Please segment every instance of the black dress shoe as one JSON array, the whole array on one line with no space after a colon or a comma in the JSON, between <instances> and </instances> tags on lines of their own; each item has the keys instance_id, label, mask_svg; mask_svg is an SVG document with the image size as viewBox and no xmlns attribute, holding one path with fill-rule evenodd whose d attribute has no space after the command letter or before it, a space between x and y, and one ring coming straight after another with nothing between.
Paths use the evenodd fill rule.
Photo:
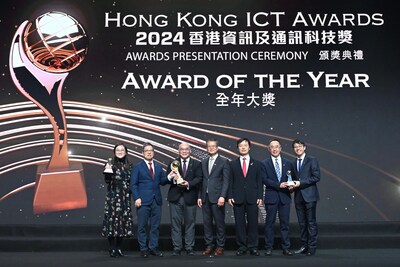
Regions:
<instances>
[{"instance_id":1,"label":"black dress shoe","mask_svg":"<svg viewBox=\"0 0 400 267\"><path fill-rule=\"evenodd\" d=\"M259 256L260 255L257 249L253 249L251 250L250 251L250 255L255 256Z\"/></svg>"},{"instance_id":2,"label":"black dress shoe","mask_svg":"<svg viewBox=\"0 0 400 267\"><path fill-rule=\"evenodd\" d=\"M263 254L266 256L272 256L272 250L271 249L267 249L265 253Z\"/></svg>"},{"instance_id":3,"label":"black dress shoe","mask_svg":"<svg viewBox=\"0 0 400 267\"><path fill-rule=\"evenodd\" d=\"M109 252L110 257L117 257L117 251L114 249L110 249Z\"/></svg>"},{"instance_id":4,"label":"black dress shoe","mask_svg":"<svg viewBox=\"0 0 400 267\"><path fill-rule=\"evenodd\" d=\"M147 250L142 251L140 253L141 257L146 258L148 258L149 255Z\"/></svg>"},{"instance_id":5,"label":"black dress shoe","mask_svg":"<svg viewBox=\"0 0 400 267\"><path fill-rule=\"evenodd\" d=\"M125 256L121 249L117 249L116 252L118 256L123 257Z\"/></svg>"},{"instance_id":6,"label":"black dress shoe","mask_svg":"<svg viewBox=\"0 0 400 267\"><path fill-rule=\"evenodd\" d=\"M163 257L163 253L155 249L151 249L153 250L150 250L150 255L161 257Z\"/></svg>"},{"instance_id":7,"label":"black dress shoe","mask_svg":"<svg viewBox=\"0 0 400 267\"><path fill-rule=\"evenodd\" d=\"M172 254L172 256L177 256L181 255L181 251L179 250L174 250Z\"/></svg>"},{"instance_id":8,"label":"black dress shoe","mask_svg":"<svg viewBox=\"0 0 400 267\"><path fill-rule=\"evenodd\" d=\"M236 252L236 256L242 256L247 254L247 251L243 250L239 250Z\"/></svg>"},{"instance_id":9,"label":"black dress shoe","mask_svg":"<svg viewBox=\"0 0 400 267\"><path fill-rule=\"evenodd\" d=\"M293 252L296 254L303 254L307 253L308 249L306 246L301 246L301 247Z\"/></svg>"},{"instance_id":10,"label":"black dress shoe","mask_svg":"<svg viewBox=\"0 0 400 267\"><path fill-rule=\"evenodd\" d=\"M284 250L283 251L283 255L288 256L292 256L295 254L290 250L286 249Z\"/></svg>"}]
</instances>

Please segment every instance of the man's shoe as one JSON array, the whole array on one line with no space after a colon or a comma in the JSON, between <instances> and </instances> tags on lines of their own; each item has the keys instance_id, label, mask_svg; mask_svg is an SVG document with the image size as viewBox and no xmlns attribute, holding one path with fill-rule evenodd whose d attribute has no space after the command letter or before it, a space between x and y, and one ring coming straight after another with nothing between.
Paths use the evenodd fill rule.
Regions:
<instances>
[{"instance_id":1,"label":"man's shoe","mask_svg":"<svg viewBox=\"0 0 400 267\"><path fill-rule=\"evenodd\" d=\"M124 257L125 256L121 249L117 249L116 252L119 257Z\"/></svg>"},{"instance_id":2,"label":"man's shoe","mask_svg":"<svg viewBox=\"0 0 400 267\"><path fill-rule=\"evenodd\" d=\"M294 254L291 250L287 249L284 249L283 251L283 255L288 256L293 256Z\"/></svg>"},{"instance_id":3,"label":"man's shoe","mask_svg":"<svg viewBox=\"0 0 400 267\"><path fill-rule=\"evenodd\" d=\"M194 256L195 254L193 250L191 249L189 250L186 251L186 252L188 256Z\"/></svg>"},{"instance_id":4,"label":"man's shoe","mask_svg":"<svg viewBox=\"0 0 400 267\"><path fill-rule=\"evenodd\" d=\"M215 250L214 255L215 256L222 256L224 252L224 249L221 247L219 247Z\"/></svg>"},{"instance_id":5,"label":"man's shoe","mask_svg":"<svg viewBox=\"0 0 400 267\"><path fill-rule=\"evenodd\" d=\"M148 258L149 255L147 250L142 251L140 253L141 257L146 258Z\"/></svg>"},{"instance_id":6,"label":"man's shoe","mask_svg":"<svg viewBox=\"0 0 400 267\"><path fill-rule=\"evenodd\" d=\"M110 257L114 257L112 258L117 257L117 251L114 249L110 249L109 252Z\"/></svg>"},{"instance_id":7,"label":"man's shoe","mask_svg":"<svg viewBox=\"0 0 400 267\"><path fill-rule=\"evenodd\" d=\"M213 252L212 248L209 248L209 247L205 249L202 253L203 256L209 256L213 254Z\"/></svg>"},{"instance_id":8,"label":"man's shoe","mask_svg":"<svg viewBox=\"0 0 400 267\"><path fill-rule=\"evenodd\" d=\"M272 256L272 250L271 249L267 249L265 253L263 254L266 256Z\"/></svg>"},{"instance_id":9,"label":"man's shoe","mask_svg":"<svg viewBox=\"0 0 400 267\"><path fill-rule=\"evenodd\" d=\"M236 256L242 256L247 254L247 251L243 250L239 250L236 252Z\"/></svg>"},{"instance_id":10,"label":"man's shoe","mask_svg":"<svg viewBox=\"0 0 400 267\"><path fill-rule=\"evenodd\" d=\"M303 254L307 253L308 249L306 246L301 246L301 247L293 252L296 254Z\"/></svg>"},{"instance_id":11,"label":"man's shoe","mask_svg":"<svg viewBox=\"0 0 400 267\"><path fill-rule=\"evenodd\" d=\"M181 255L181 251L179 250L173 250L172 256L177 256Z\"/></svg>"},{"instance_id":12,"label":"man's shoe","mask_svg":"<svg viewBox=\"0 0 400 267\"><path fill-rule=\"evenodd\" d=\"M251 250L250 251L250 255L255 256L259 256L260 254L257 249L253 249Z\"/></svg>"},{"instance_id":13,"label":"man's shoe","mask_svg":"<svg viewBox=\"0 0 400 267\"><path fill-rule=\"evenodd\" d=\"M151 249L150 251L150 255L161 257L163 257L163 253L159 251L158 251L155 249Z\"/></svg>"}]
</instances>

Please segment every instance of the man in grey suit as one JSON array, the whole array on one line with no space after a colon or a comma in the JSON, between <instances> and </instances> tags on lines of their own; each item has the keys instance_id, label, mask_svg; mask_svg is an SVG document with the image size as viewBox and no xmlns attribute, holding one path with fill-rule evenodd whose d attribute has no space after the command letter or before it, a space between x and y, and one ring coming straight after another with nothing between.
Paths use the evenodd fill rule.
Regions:
<instances>
[{"instance_id":1,"label":"man in grey suit","mask_svg":"<svg viewBox=\"0 0 400 267\"><path fill-rule=\"evenodd\" d=\"M202 209L204 228L204 237L206 248L202 254L205 256L220 256L224 254L225 238L225 202L228 192L229 187L230 171L229 163L227 159L221 157L218 153L218 142L214 139L209 139L206 143L206 147L209 157L202 161L203 181L202 186L199 191L198 206ZM213 231L213 220L215 221L216 229L216 248L214 252Z\"/></svg>"},{"instance_id":2,"label":"man in grey suit","mask_svg":"<svg viewBox=\"0 0 400 267\"><path fill-rule=\"evenodd\" d=\"M294 175L296 180L294 188L295 192L295 206L300 228L300 235L302 246L294 252L297 254L305 254L308 256L313 256L316 252L317 237L318 233L316 218L316 210L317 202L319 199L319 194L317 184L320 180L320 170L318 160L314 157L309 156L305 154L306 146L303 141L297 139L293 141L292 146L297 157L297 158L293 165L296 166Z\"/></svg>"}]
</instances>

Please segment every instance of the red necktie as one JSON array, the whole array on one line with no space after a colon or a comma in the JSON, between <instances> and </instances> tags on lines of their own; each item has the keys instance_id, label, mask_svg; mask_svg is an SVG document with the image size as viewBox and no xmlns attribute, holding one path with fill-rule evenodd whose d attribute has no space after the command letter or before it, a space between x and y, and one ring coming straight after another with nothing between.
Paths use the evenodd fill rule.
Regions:
<instances>
[{"instance_id":1,"label":"red necktie","mask_svg":"<svg viewBox=\"0 0 400 267\"><path fill-rule=\"evenodd\" d=\"M153 180L154 180L154 172L152 167L152 163L151 162L147 163L149 164L149 168L150 172L151 175Z\"/></svg>"},{"instance_id":2,"label":"red necktie","mask_svg":"<svg viewBox=\"0 0 400 267\"><path fill-rule=\"evenodd\" d=\"M242 169L244 177L246 177L247 172L246 159L245 157L242 158L243 162L242 165Z\"/></svg>"}]
</instances>

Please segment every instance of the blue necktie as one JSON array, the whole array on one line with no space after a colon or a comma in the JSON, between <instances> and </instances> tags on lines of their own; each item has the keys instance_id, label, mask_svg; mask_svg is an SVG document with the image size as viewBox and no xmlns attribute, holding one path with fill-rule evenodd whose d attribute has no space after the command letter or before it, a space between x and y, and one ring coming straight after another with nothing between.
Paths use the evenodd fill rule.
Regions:
<instances>
[{"instance_id":1,"label":"blue necktie","mask_svg":"<svg viewBox=\"0 0 400 267\"><path fill-rule=\"evenodd\" d=\"M276 157L275 162L275 168L277 176L279 181L281 180L281 173L278 160Z\"/></svg>"},{"instance_id":2,"label":"blue necktie","mask_svg":"<svg viewBox=\"0 0 400 267\"><path fill-rule=\"evenodd\" d=\"M298 159L298 173L302 172L301 171L301 170L302 162L301 164L302 159Z\"/></svg>"}]
</instances>

